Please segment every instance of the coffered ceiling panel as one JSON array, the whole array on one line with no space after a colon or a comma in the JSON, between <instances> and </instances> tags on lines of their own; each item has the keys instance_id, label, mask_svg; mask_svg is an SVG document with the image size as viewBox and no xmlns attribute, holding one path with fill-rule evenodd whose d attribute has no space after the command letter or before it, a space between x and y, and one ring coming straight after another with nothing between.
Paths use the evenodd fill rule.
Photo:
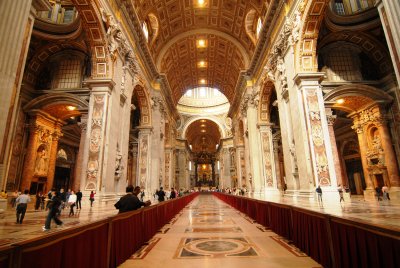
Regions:
<instances>
[{"instance_id":1,"label":"coffered ceiling panel","mask_svg":"<svg viewBox=\"0 0 400 268\"><path fill-rule=\"evenodd\" d=\"M185 93L187 89L194 88L201 86L206 86L218 88L228 99L232 98L237 78L239 75L240 71L244 69L244 59L236 46L224 38L209 34L199 36L195 35L187 37L173 44L167 51L161 63L161 72L166 73L174 95L173 98L177 104L181 96ZM200 38L205 38L207 41L207 48L196 48L196 41ZM204 61L205 67L199 67L199 61ZM201 81L203 79L206 81Z\"/></svg>"},{"instance_id":2,"label":"coffered ceiling panel","mask_svg":"<svg viewBox=\"0 0 400 268\"><path fill-rule=\"evenodd\" d=\"M140 21L148 21L149 15L157 17L159 27L157 36L150 37L149 47L154 61L158 61L160 56L161 67L159 71L167 74L167 78L173 91L173 97L176 103L182 95L188 88L201 86L198 81L205 78L207 86L217 87L231 100L240 71L247 67L244 62L252 57L255 49L255 43L251 40L246 32L246 15L250 12L260 14L265 1L259 0L204 0L204 6L200 7L197 0L144 0L134 2ZM196 38L203 34L207 42L207 47L201 50L196 48ZM196 68L197 64L201 59L207 62L207 68ZM212 34L215 30L219 33ZM183 35L188 32L191 35Z\"/></svg>"}]
</instances>

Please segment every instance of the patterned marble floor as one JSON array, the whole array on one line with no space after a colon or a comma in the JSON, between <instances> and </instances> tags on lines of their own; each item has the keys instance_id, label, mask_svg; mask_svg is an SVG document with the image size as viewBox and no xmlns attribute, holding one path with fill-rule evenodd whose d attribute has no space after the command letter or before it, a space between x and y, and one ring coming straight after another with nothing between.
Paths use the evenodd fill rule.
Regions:
<instances>
[{"instance_id":1,"label":"patterned marble floor","mask_svg":"<svg viewBox=\"0 0 400 268\"><path fill-rule=\"evenodd\" d=\"M385 201L381 202L371 201L364 201L362 198L352 197L351 201L347 200L341 204L336 200L329 202L324 202L323 206L319 205L315 200L301 199L294 199L290 197L271 196L267 197L259 196L252 196L254 198L297 206L308 209L318 211L351 219L355 219L382 226L395 230L400 231L400 203L395 201ZM0 246L14 243L22 240L26 240L46 235L42 230L47 213L44 211L34 211L32 202L30 203L23 224L19 225L15 223L15 210L9 206L6 212L5 218L0 219ZM207 228L214 227L216 233L237 233L240 226L233 217L225 217L228 212L223 209L214 206L215 200L204 203L192 212L191 217L193 224L185 227L187 234L191 230L196 233ZM96 200L92 209L86 197L82 205L82 210L72 217L68 217L68 212L67 208L62 214L61 219L64 223L63 229L69 228L108 217L117 214L113 205L116 200L104 201ZM53 222L51 232L56 232L60 230ZM229 228L225 227L220 229L222 224L229 225Z\"/></svg>"},{"instance_id":2,"label":"patterned marble floor","mask_svg":"<svg viewBox=\"0 0 400 268\"><path fill-rule=\"evenodd\" d=\"M239 267L322 267L296 248L287 243L283 238L255 223L250 219L211 195L200 195L175 218L170 224L166 225L160 233L156 234L150 242L131 257L120 267L134 267L147 268L160 267L167 268L172 267L187 268L226 267L232 268Z\"/></svg>"}]
</instances>

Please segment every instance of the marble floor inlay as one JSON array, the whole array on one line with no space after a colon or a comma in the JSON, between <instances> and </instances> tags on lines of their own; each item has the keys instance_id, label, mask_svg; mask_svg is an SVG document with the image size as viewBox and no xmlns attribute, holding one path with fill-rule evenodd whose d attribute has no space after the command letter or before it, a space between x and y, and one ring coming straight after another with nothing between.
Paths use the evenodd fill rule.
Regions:
<instances>
[{"instance_id":1,"label":"marble floor inlay","mask_svg":"<svg viewBox=\"0 0 400 268\"><path fill-rule=\"evenodd\" d=\"M256 223L248 217L227 205L212 195L200 195L191 202L187 207L183 209L180 216L176 217L174 224L168 224L161 229L168 229L168 232L161 231L154 236L152 240L133 255L130 259L123 263L121 267L152 268L156 267L169 268L204 268L213 267L230 268L249 267L254 268L277 267L303 267L312 268L321 266L282 238L270 230Z\"/></svg>"},{"instance_id":2,"label":"marble floor inlay","mask_svg":"<svg viewBox=\"0 0 400 268\"><path fill-rule=\"evenodd\" d=\"M232 238L226 238L213 237L209 238L183 238L179 246L175 256L178 258L200 258L204 257L211 258L236 257L243 257L258 256L257 252L255 251L254 246L247 238L236 237Z\"/></svg>"}]
</instances>

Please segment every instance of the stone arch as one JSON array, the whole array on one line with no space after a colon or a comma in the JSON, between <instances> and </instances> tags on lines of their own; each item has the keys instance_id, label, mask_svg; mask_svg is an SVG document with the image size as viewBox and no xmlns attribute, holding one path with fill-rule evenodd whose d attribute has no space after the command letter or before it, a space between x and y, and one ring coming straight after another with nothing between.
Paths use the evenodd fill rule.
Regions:
<instances>
[{"instance_id":1,"label":"stone arch","mask_svg":"<svg viewBox=\"0 0 400 268\"><path fill-rule=\"evenodd\" d=\"M270 107L271 97L275 88L274 84L272 81L268 80L263 84L261 92L260 99L258 115L259 122L269 122L270 120Z\"/></svg>"},{"instance_id":2,"label":"stone arch","mask_svg":"<svg viewBox=\"0 0 400 268\"><path fill-rule=\"evenodd\" d=\"M148 94L147 93L144 86L140 83L141 84L136 84L133 91L133 94L135 94L138 100L139 105L141 114L140 115L140 126L150 126L151 124L151 107Z\"/></svg>"},{"instance_id":3,"label":"stone arch","mask_svg":"<svg viewBox=\"0 0 400 268\"><path fill-rule=\"evenodd\" d=\"M222 139L227 137L227 134L222 123L219 121L217 117L213 116L196 116L191 118L187 121L186 121L182 128L182 132L181 130L182 135L182 139L186 139L187 130L192 123L198 120L203 120L201 119L209 120L217 124L221 133L221 137Z\"/></svg>"},{"instance_id":4,"label":"stone arch","mask_svg":"<svg viewBox=\"0 0 400 268\"><path fill-rule=\"evenodd\" d=\"M300 61L297 68L301 72L315 72L318 70L317 55L317 42L322 22L324 18L325 11L327 7L330 0L310 0L305 4L304 11L302 17L303 25L300 33L301 35L300 40L298 43L298 60ZM300 7L301 10L304 7Z\"/></svg>"},{"instance_id":5,"label":"stone arch","mask_svg":"<svg viewBox=\"0 0 400 268\"><path fill-rule=\"evenodd\" d=\"M101 78L108 77L112 74L111 65L111 58L107 46L106 30L105 29L101 18L100 11L97 5L97 1L79 0L71 0L81 17L82 24L87 34L89 40L91 51L92 68L91 77L94 78Z\"/></svg>"},{"instance_id":6,"label":"stone arch","mask_svg":"<svg viewBox=\"0 0 400 268\"><path fill-rule=\"evenodd\" d=\"M27 111L35 109L41 109L48 106L61 105L74 105L77 107L77 111L87 111L89 106L89 103L85 100L73 94L65 93L50 93L38 97L34 99L29 102L23 107L24 111Z\"/></svg>"},{"instance_id":7,"label":"stone arch","mask_svg":"<svg viewBox=\"0 0 400 268\"><path fill-rule=\"evenodd\" d=\"M386 104L391 103L393 99L391 96L379 89L371 86L359 84L349 84L337 88L328 93L324 96L325 106L332 108L343 110L349 113L359 111L357 110L373 103L382 104ZM349 101L342 104L336 102L340 99L344 99Z\"/></svg>"}]
</instances>

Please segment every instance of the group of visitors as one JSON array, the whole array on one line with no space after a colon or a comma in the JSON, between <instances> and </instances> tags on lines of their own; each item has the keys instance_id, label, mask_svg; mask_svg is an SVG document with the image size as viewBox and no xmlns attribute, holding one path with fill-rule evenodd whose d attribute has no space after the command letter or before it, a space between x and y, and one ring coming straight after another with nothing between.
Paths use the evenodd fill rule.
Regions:
<instances>
[{"instance_id":1,"label":"group of visitors","mask_svg":"<svg viewBox=\"0 0 400 268\"><path fill-rule=\"evenodd\" d=\"M228 187L229 188L222 189L222 191L221 192L230 194L237 195L245 196L247 193L247 188L245 187L239 188L233 187L232 189ZM218 192L218 189L217 190Z\"/></svg>"},{"instance_id":2,"label":"group of visitors","mask_svg":"<svg viewBox=\"0 0 400 268\"><path fill-rule=\"evenodd\" d=\"M183 195L184 193L183 189L182 189L178 192L173 186L170 191L166 192L167 191L164 191L163 187L160 187L160 189L155 191L154 198L159 201L157 202L162 202L166 200L167 199L173 199Z\"/></svg>"},{"instance_id":3,"label":"group of visitors","mask_svg":"<svg viewBox=\"0 0 400 268\"><path fill-rule=\"evenodd\" d=\"M384 185L381 189L378 185L375 189L375 195L377 199L378 202L384 200L390 200L389 191L389 187L388 189L387 185ZM344 198L344 192L346 192L350 193L350 189L348 187L344 187L341 185L338 186L338 190L340 201L340 202L345 201ZM322 190L319 184L316 189L316 191L318 198L318 202L321 203L322 203Z\"/></svg>"}]
</instances>

